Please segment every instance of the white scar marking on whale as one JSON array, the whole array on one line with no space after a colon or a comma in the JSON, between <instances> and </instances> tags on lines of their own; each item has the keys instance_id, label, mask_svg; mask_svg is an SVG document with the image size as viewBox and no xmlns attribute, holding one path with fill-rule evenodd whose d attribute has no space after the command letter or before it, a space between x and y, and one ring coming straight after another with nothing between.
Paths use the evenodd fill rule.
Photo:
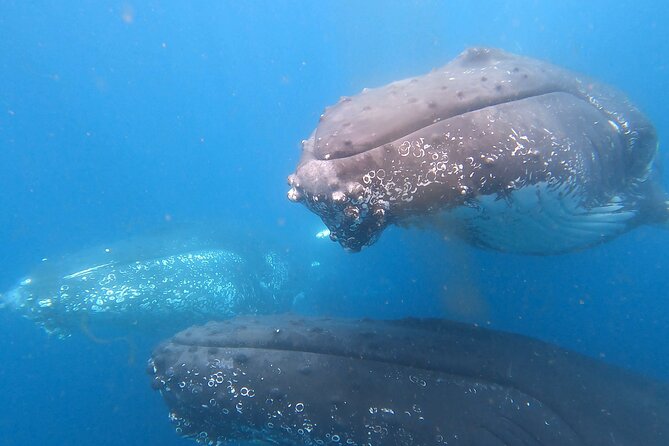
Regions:
<instances>
[{"instance_id":1,"label":"white scar marking on whale","mask_svg":"<svg viewBox=\"0 0 669 446\"><path fill-rule=\"evenodd\" d=\"M85 275L93 271L110 266L114 264L114 262L110 262L105 264L99 265L79 271L68 275L64 276L64 279L70 279L80 277Z\"/></svg>"}]
</instances>

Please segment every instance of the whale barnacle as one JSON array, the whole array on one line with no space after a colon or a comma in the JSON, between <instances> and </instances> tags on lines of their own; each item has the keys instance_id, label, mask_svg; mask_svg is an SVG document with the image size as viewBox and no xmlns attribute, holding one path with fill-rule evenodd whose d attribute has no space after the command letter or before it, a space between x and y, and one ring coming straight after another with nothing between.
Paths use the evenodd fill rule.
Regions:
<instances>
[{"instance_id":1,"label":"whale barnacle","mask_svg":"<svg viewBox=\"0 0 669 446\"><path fill-rule=\"evenodd\" d=\"M344 210L344 215L349 219L354 221L359 219L360 217L360 210L357 206L349 205Z\"/></svg>"}]
</instances>

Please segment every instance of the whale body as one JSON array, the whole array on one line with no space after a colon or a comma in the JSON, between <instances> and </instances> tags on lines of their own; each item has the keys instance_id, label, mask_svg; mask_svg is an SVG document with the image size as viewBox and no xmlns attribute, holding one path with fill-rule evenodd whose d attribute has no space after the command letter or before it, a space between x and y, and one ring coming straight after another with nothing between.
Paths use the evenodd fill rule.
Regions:
<instances>
[{"instance_id":1,"label":"whale body","mask_svg":"<svg viewBox=\"0 0 669 446\"><path fill-rule=\"evenodd\" d=\"M183 327L215 318L219 319L241 314L269 313L287 311L293 301L288 289L289 275L287 262L275 252L270 251L252 256L247 253L241 254L236 250L191 240L172 239L163 237L149 237L132 241L108 245L65 257L59 260L44 260L34 273L23 279L13 288L0 296L0 305L23 315L49 332L67 338L76 328L112 327L126 330L135 327L152 329L173 324Z\"/></svg>"},{"instance_id":2,"label":"whale body","mask_svg":"<svg viewBox=\"0 0 669 446\"><path fill-rule=\"evenodd\" d=\"M502 251L531 254L553 254L574 251L606 241L640 224L667 222L667 195L661 190L655 165L657 138L652 124L620 91L548 63L490 48L471 48L443 67L425 75L399 81L344 98L324 112L316 129L302 145L302 156L294 174L289 176L289 200L302 203L321 217L331 232L331 238L353 252L373 243L388 225L417 225L437 230L446 236L460 236L478 246Z\"/></svg>"},{"instance_id":3,"label":"whale body","mask_svg":"<svg viewBox=\"0 0 669 446\"><path fill-rule=\"evenodd\" d=\"M669 386L537 340L443 320L363 321L275 316L240 317L193 327L178 334L155 349L148 368L153 387L161 392L178 433L208 445L235 444L248 441L284 445L382 445L519 446L620 445L657 446L669 444Z\"/></svg>"}]
</instances>

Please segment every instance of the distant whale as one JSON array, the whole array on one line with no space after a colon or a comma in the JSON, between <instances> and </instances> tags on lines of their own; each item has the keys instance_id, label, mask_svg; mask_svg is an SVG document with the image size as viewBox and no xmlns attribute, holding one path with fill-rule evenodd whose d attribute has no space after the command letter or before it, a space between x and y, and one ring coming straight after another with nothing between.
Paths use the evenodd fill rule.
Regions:
<instances>
[{"instance_id":1,"label":"distant whale","mask_svg":"<svg viewBox=\"0 0 669 446\"><path fill-rule=\"evenodd\" d=\"M667 197L658 184L655 164L657 141L653 125L624 95L611 88L551 64L493 49L472 47L446 65L423 76L402 80L343 99L325 111L315 131L303 144L302 157L295 173L289 177L289 200L301 202L321 217L331 232L331 238L353 252L373 243L389 224L417 224L450 235L458 235L479 246L502 251L532 254L554 254L572 251L604 242L640 224L667 222Z\"/></svg>"},{"instance_id":2,"label":"distant whale","mask_svg":"<svg viewBox=\"0 0 669 446\"><path fill-rule=\"evenodd\" d=\"M568 446L666 446L669 442L669 386L530 338L440 320L358 321L269 316L265 317L246 317L189 328L155 349L148 369L154 387L160 391L170 411L169 417L180 434L208 445L255 440L264 444L303 445Z\"/></svg>"},{"instance_id":3,"label":"distant whale","mask_svg":"<svg viewBox=\"0 0 669 446\"><path fill-rule=\"evenodd\" d=\"M48 332L67 338L77 328L108 326L127 329L137 327L150 329L160 326L172 327L176 324L183 327L199 322L242 314L281 312L287 311L292 303L293 296L288 288L288 263L272 250L254 257L246 253L242 254L232 249L191 240L172 239L168 237L147 237L94 249L71 256L59 261L44 260L42 265L12 289L0 296L0 306L15 310L44 328Z\"/></svg>"}]
</instances>

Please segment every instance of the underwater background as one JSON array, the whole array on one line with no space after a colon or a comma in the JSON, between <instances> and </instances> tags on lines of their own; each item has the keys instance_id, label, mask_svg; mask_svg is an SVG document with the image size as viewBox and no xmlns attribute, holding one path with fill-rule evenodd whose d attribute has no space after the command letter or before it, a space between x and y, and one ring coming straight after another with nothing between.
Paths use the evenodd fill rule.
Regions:
<instances>
[{"instance_id":1,"label":"underwater background","mask_svg":"<svg viewBox=\"0 0 669 446\"><path fill-rule=\"evenodd\" d=\"M324 227L316 215L286 200L286 177L299 161L299 143L311 133L323 108L343 96L441 66L471 45L487 45L550 61L621 88L654 122L660 138L661 159L666 166L669 156L662 144L669 130L669 97L669 6L659 1L404 1L265 1L135 2L107 1L31 2L6 0L0 3L0 290L8 290L46 258L154 232L206 227L210 231L243 231L249 245L268 242L282 251L298 276L299 311L310 314L384 318L412 316L446 317L528 335L669 381L669 230L645 226L600 247L550 258L491 253L413 229L388 229L378 243L358 254L347 254L337 244L314 236ZM97 337L93 326L62 341L14 313L0 310L0 444L137 445L188 445L173 432L162 399L150 389L145 369L152 346L185 325L132 334L119 341Z\"/></svg>"}]
</instances>

